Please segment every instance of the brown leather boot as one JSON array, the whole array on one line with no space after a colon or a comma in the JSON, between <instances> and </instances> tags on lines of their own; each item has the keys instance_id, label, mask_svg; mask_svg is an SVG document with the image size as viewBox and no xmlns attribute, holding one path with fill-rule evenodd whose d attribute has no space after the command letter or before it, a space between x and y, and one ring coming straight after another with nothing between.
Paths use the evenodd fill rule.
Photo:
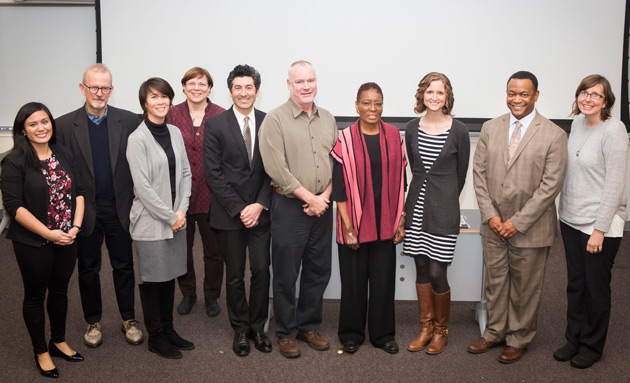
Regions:
<instances>
[{"instance_id":1,"label":"brown leather boot","mask_svg":"<svg viewBox=\"0 0 630 383\"><path fill-rule=\"evenodd\" d=\"M436 305L436 318L434 322L434 335L430 343L425 350L427 354L433 355L441 353L444 349L448 342L448 327L450 315L450 301L451 291L449 290L442 294L437 294L433 292Z\"/></svg>"},{"instance_id":2,"label":"brown leather boot","mask_svg":"<svg viewBox=\"0 0 630 383\"><path fill-rule=\"evenodd\" d=\"M420 317L421 328L418 337L411 342L408 346L409 351L414 352L422 350L431 340L434 334L433 321L435 317L434 308L434 294L430 283L424 284L416 284Z\"/></svg>"}]
</instances>

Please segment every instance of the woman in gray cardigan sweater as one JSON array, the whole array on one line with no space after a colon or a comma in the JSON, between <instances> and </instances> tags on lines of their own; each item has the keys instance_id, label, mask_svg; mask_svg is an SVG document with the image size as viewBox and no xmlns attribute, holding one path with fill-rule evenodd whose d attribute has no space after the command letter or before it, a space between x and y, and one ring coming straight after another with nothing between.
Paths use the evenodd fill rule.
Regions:
<instances>
[{"instance_id":1,"label":"woman in gray cardigan sweater","mask_svg":"<svg viewBox=\"0 0 630 383\"><path fill-rule=\"evenodd\" d=\"M130 233L137 251L140 276L143 282L139 287L146 328L149 334L148 349L163 357L174 359L183 357L179 350L189 350L195 348L192 343L181 338L173 328L173 311L175 278L186 273L186 251L185 214L187 210L191 191L191 173L181 133L176 127L166 124L165 120L175 92L165 80L158 78L151 78L140 86L139 99L144 112L145 119L129 137L127 155L133 181L135 195L130 214Z\"/></svg>"},{"instance_id":2,"label":"woman in gray cardigan sweater","mask_svg":"<svg viewBox=\"0 0 630 383\"><path fill-rule=\"evenodd\" d=\"M561 361L571 361L572 366L578 368L588 368L601 357L606 339L611 306L611 271L621 240L627 216L626 209L625 177L628 140L626 128L622 122L610 114L616 98L607 79L599 75L591 75L584 78L576 90L573 114L577 116L572 123L568 146L568 157L567 172L560 199L559 213L561 231L565 249L568 275L566 344L554 352L554 359Z\"/></svg>"}]
</instances>

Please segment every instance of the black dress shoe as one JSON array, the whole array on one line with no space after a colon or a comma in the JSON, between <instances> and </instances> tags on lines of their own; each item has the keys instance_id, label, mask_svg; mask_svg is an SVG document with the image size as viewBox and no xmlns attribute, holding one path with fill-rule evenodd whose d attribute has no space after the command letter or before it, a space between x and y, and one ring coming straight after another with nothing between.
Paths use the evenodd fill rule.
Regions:
<instances>
[{"instance_id":1,"label":"black dress shoe","mask_svg":"<svg viewBox=\"0 0 630 383\"><path fill-rule=\"evenodd\" d=\"M219 315L220 311L220 307L216 299L206 299L205 304L206 302L206 310L207 316L211 317L215 317Z\"/></svg>"},{"instance_id":2,"label":"black dress shoe","mask_svg":"<svg viewBox=\"0 0 630 383\"><path fill-rule=\"evenodd\" d=\"M263 332L251 332L250 334L250 338L254 339L254 343L255 347L258 351L268 353L272 351L272 345L269 339L265 333Z\"/></svg>"},{"instance_id":3,"label":"black dress shoe","mask_svg":"<svg viewBox=\"0 0 630 383\"><path fill-rule=\"evenodd\" d=\"M197 294L190 296L184 296L177 308L178 313L181 315L185 315L190 313L194 304L196 303L197 299Z\"/></svg>"},{"instance_id":4,"label":"black dress shoe","mask_svg":"<svg viewBox=\"0 0 630 383\"><path fill-rule=\"evenodd\" d=\"M396 341L394 339L390 339L392 340L387 341L382 347L383 350L388 353L393 354L398 353L399 349L399 348Z\"/></svg>"},{"instance_id":5,"label":"black dress shoe","mask_svg":"<svg viewBox=\"0 0 630 383\"><path fill-rule=\"evenodd\" d=\"M40 364L36 353L34 357L36 364L36 366L42 376L50 378L59 378L59 372L57 368L56 367L51 370L43 370Z\"/></svg>"},{"instance_id":6,"label":"black dress shoe","mask_svg":"<svg viewBox=\"0 0 630 383\"><path fill-rule=\"evenodd\" d=\"M60 357L67 361L72 362L79 362L84 361L84 357L79 353L75 351L76 352L72 355L68 355L63 352L60 350L58 348L52 340L49 343L49 352L52 358L53 357Z\"/></svg>"},{"instance_id":7,"label":"black dress shoe","mask_svg":"<svg viewBox=\"0 0 630 383\"><path fill-rule=\"evenodd\" d=\"M250 351L250 347L248 338L246 333L235 333L233 344L233 349L234 353L238 356L247 356Z\"/></svg>"},{"instance_id":8,"label":"black dress shoe","mask_svg":"<svg viewBox=\"0 0 630 383\"><path fill-rule=\"evenodd\" d=\"M360 345L361 344L352 340L350 340L348 341L343 343L343 351L349 354L353 354L354 353L359 349Z\"/></svg>"}]
</instances>

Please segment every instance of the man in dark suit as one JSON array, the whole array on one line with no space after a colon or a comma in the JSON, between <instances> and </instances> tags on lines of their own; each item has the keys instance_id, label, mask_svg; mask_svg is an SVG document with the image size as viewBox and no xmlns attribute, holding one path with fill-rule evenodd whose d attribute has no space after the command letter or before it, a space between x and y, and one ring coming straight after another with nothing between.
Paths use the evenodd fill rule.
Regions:
<instances>
[{"instance_id":1,"label":"man in dark suit","mask_svg":"<svg viewBox=\"0 0 630 383\"><path fill-rule=\"evenodd\" d=\"M511 363L519 360L536 333L538 313L547 257L556 235L557 222L555 200L562 187L567 163L567 135L562 129L536 111L535 104L539 95L537 79L531 72L521 71L512 75L507 84L507 105L511 112L484 123L475 152L473 169L474 185L482 222L481 231L484 261L486 269L485 294L487 303L488 321L483 336L468 346L468 351L475 354L484 353L505 340L506 346L498 357L501 363Z\"/></svg>"},{"instance_id":2,"label":"man in dark suit","mask_svg":"<svg viewBox=\"0 0 630 383\"><path fill-rule=\"evenodd\" d=\"M231 325L235 332L233 350L236 355L245 356L250 352L249 337L254 339L256 349L262 352L271 352L272 346L263 329L268 316L269 285L270 281L270 228L269 209L272 190L269 177L265 172L259 150L257 133L266 114L253 108L261 84L260 72L247 65L237 65L228 77L228 87L234 104L232 108L206 121L204 137L204 162L206 179L213 194L210 210L210 225L219 231L219 240L226 267L226 299ZM249 304L245 291L244 274L246 263L246 248L248 248L251 277Z\"/></svg>"},{"instance_id":3,"label":"man in dark suit","mask_svg":"<svg viewBox=\"0 0 630 383\"><path fill-rule=\"evenodd\" d=\"M98 347L103 342L100 323L102 315L101 291L99 274L101 266L101 249L104 238L113 271L113 277L118 306L123 321L122 328L128 343L136 345L143 341L143 335L135 319L134 304L134 291L135 285L131 239L129 232L129 214L133 199L133 186L126 155L128 137L139 124L138 116L128 111L108 106L108 100L113 90L111 71L100 63L86 69L79 87L86 99L84 106L57 119L57 141L72 151L79 167L82 182L85 188L85 210L82 229L78 239L78 263L80 295L85 319L88 325L83 342L89 347Z\"/></svg>"}]
</instances>

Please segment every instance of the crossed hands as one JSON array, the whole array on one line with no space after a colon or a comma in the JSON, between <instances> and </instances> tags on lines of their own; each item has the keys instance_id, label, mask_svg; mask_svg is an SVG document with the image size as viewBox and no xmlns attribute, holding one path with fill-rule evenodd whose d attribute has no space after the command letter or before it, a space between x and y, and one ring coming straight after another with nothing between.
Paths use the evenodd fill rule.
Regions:
<instances>
[{"instance_id":1,"label":"crossed hands","mask_svg":"<svg viewBox=\"0 0 630 383\"><path fill-rule=\"evenodd\" d=\"M329 207L330 200L321 194L320 195L316 195L307 202L302 205L304 211L307 215L311 216L315 216L319 217L324 214Z\"/></svg>"},{"instance_id":2,"label":"crossed hands","mask_svg":"<svg viewBox=\"0 0 630 383\"><path fill-rule=\"evenodd\" d=\"M76 227L72 227L67 233L59 229L55 230L50 230L47 239L54 244L64 246L73 244L79 231Z\"/></svg>"},{"instance_id":3,"label":"crossed hands","mask_svg":"<svg viewBox=\"0 0 630 383\"><path fill-rule=\"evenodd\" d=\"M178 232L185 224L186 220L186 216L184 212L178 211L174 212L176 213L178 217L176 221L171 227L174 232Z\"/></svg>"},{"instance_id":4,"label":"crossed hands","mask_svg":"<svg viewBox=\"0 0 630 383\"><path fill-rule=\"evenodd\" d=\"M496 234L498 238L504 241L508 240L515 235L518 231L512 224L510 219L504 222L502 220L500 216L495 216L488 221L488 224L491 230Z\"/></svg>"},{"instance_id":5,"label":"crossed hands","mask_svg":"<svg viewBox=\"0 0 630 383\"><path fill-rule=\"evenodd\" d=\"M254 227L258 225L258 221L261 213L264 207L262 204L256 203L248 205L242 210L240 214L240 218L245 227L249 229Z\"/></svg>"}]
</instances>

